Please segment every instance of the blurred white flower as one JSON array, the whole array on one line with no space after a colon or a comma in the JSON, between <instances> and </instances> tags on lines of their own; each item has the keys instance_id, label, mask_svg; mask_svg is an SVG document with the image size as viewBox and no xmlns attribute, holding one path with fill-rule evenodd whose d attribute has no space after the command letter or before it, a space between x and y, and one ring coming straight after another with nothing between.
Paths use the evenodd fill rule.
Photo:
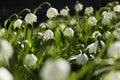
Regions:
<instances>
[{"instance_id":1,"label":"blurred white flower","mask_svg":"<svg viewBox=\"0 0 120 80\"><path fill-rule=\"evenodd\" d=\"M73 17L70 21L70 25L75 25L77 23L75 19Z\"/></svg>"},{"instance_id":2,"label":"blurred white flower","mask_svg":"<svg viewBox=\"0 0 120 80\"><path fill-rule=\"evenodd\" d=\"M64 32L64 36L71 37L75 36L74 35L74 30L71 28L69 27L65 29Z\"/></svg>"},{"instance_id":3,"label":"blurred white flower","mask_svg":"<svg viewBox=\"0 0 120 80\"><path fill-rule=\"evenodd\" d=\"M64 30L66 26L65 25L64 23L60 23L59 26L60 26L62 30Z\"/></svg>"},{"instance_id":4,"label":"blurred white flower","mask_svg":"<svg viewBox=\"0 0 120 80\"><path fill-rule=\"evenodd\" d=\"M45 41L51 39L55 38L54 37L54 34L52 30L46 30L43 35L43 40Z\"/></svg>"},{"instance_id":5,"label":"blurred white flower","mask_svg":"<svg viewBox=\"0 0 120 80\"><path fill-rule=\"evenodd\" d=\"M79 54L76 59L76 62L79 64L85 65L83 64L87 63L88 59L88 56L85 54Z\"/></svg>"},{"instance_id":6,"label":"blurred white flower","mask_svg":"<svg viewBox=\"0 0 120 80\"><path fill-rule=\"evenodd\" d=\"M111 43L108 48L107 53L108 57L110 57L116 59L120 58L120 41L116 41L116 42Z\"/></svg>"},{"instance_id":7,"label":"blurred white flower","mask_svg":"<svg viewBox=\"0 0 120 80\"><path fill-rule=\"evenodd\" d=\"M120 40L120 31L118 30L119 31L115 30L114 30L112 34L113 34L113 36L119 40Z\"/></svg>"},{"instance_id":8,"label":"blurred white flower","mask_svg":"<svg viewBox=\"0 0 120 80\"><path fill-rule=\"evenodd\" d=\"M61 9L60 12L61 15L64 16L68 16L69 13L67 9Z\"/></svg>"},{"instance_id":9,"label":"blurred white flower","mask_svg":"<svg viewBox=\"0 0 120 80\"><path fill-rule=\"evenodd\" d=\"M22 24L23 21L21 19L17 19L14 23L13 25L14 29L16 28L20 28Z\"/></svg>"},{"instance_id":10,"label":"blurred white flower","mask_svg":"<svg viewBox=\"0 0 120 80\"><path fill-rule=\"evenodd\" d=\"M88 20L88 24L92 26L95 26L97 23L97 21L95 17L89 17Z\"/></svg>"},{"instance_id":11,"label":"blurred white flower","mask_svg":"<svg viewBox=\"0 0 120 80\"><path fill-rule=\"evenodd\" d=\"M120 71L113 71L109 72L109 73L104 75L103 78L103 80L120 80Z\"/></svg>"},{"instance_id":12,"label":"blurred white flower","mask_svg":"<svg viewBox=\"0 0 120 80\"><path fill-rule=\"evenodd\" d=\"M10 59L12 57L13 53L13 48L9 43L7 40L3 39L1 39L0 42L0 54L2 54L5 58Z\"/></svg>"},{"instance_id":13,"label":"blurred white flower","mask_svg":"<svg viewBox=\"0 0 120 80\"><path fill-rule=\"evenodd\" d=\"M120 22L119 22L115 25L115 29L118 31L120 31Z\"/></svg>"},{"instance_id":14,"label":"blurred white flower","mask_svg":"<svg viewBox=\"0 0 120 80\"><path fill-rule=\"evenodd\" d=\"M24 60L25 65L29 66L30 67L34 66L37 62L37 57L33 54L28 54L25 58L25 62Z\"/></svg>"},{"instance_id":15,"label":"blurred white flower","mask_svg":"<svg viewBox=\"0 0 120 80\"><path fill-rule=\"evenodd\" d=\"M51 20L47 20L47 27L50 29L54 29L56 27L55 22L56 21Z\"/></svg>"},{"instance_id":16,"label":"blurred white flower","mask_svg":"<svg viewBox=\"0 0 120 80\"><path fill-rule=\"evenodd\" d=\"M47 24L43 22L39 24L40 28L42 28L42 29L47 27Z\"/></svg>"},{"instance_id":17,"label":"blurred white flower","mask_svg":"<svg viewBox=\"0 0 120 80\"><path fill-rule=\"evenodd\" d=\"M75 6L74 9L78 12L82 10L83 9L83 5L77 1Z\"/></svg>"},{"instance_id":18,"label":"blurred white flower","mask_svg":"<svg viewBox=\"0 0 120 80\"><path fill-rule=\"evenodd\" d=\"M7 30L3 28L1 29L0 30L0 37L4 36L6 31Z\"/></svg>"},{"instance_id":19,"label":"blurred white flower","mask_svg":"<svg viewBox=\"0 0 120 80\"><path fill-rule=\"evenodd\" d=\"M0 80L14 80L13 76L12 75L6 68L2 67L0 67Z\"/></svg>"},{"instance_id":20,"label":"blurred white flower","mask_svg":"<svg viewBox=\"0 0 120 80\"><path fill-rule=\"evenodd\" d=\"M29 24L32 24L33 22L37 22L37 16L36 15L32 13L28 13L25 17L25 21Z\"/></svg>"},{"instance_id":21,"label":"blurred white flower","mask_svg":"<svg viewBox=\"0 0 120 80\"><path fill-rule=\"evenodd\" d=\"M46 15L49 19L53 19L52 18L57 16L59 14L57 10L58 9L56 9L52 7L50 7L47 11Z\"/></svg>"},{"instance_id":22,"label":"blurred white flower","mask_svg":"<svg viewBox=\"0 0 120 80\"><path fill-rule=\"evenodd\" d=\"M108 19L102 19L102 24L105 25L109 24L110 22L110 20Z\"/></svg>"},{"instance_id":23,"label":"blurred white flower","mask_svg":"<svg viewBox=\"0 0 120 80\"><path fill-rule=\"evenodd\" d=\"M38 33L38 37L41 38L43 37L43 33L39 32Z\"/></svg>"},{"instance_id":24,"label":"blurred white flower","mask_svg":"<svg viewBox=\"0 0 120 80\"><path fill-rule=\"evenodd\" d=\"M103 35L98 31L94 31L92 34L92 36L98 38L96 37Z\"/></svg>"},{"instance_id":25,"label":"blurred white flower","mask_svg":"<svg viewBox=\"0 0 120 80\"><path fill-rule=\"evenodd\" d=\"M40 72L40 77L41 75L42 80L67 80L69 76L70 72L70 65L66 60L59 58L61 59L53 60L55 61L51 60L48 60L45 64Z\"/></svg>"},{"instance_id":26,"label":"blurred white flower","mask_svg":"<svg viewBox=\"0 0 120 80\"><path fill-rule=\"evenodd\" d=\"M106 31L105 34L105 38L108 39L111 34L111 32L110 31Z\"/></svg>"},{"instance_id":27,"label":"blurred white flower","mask_svg":"<svg viewBox=\"0 0 120 80\"><path fill-rule=\"evenodd\" d=\"M90 51L88 52L91 53L96 53L98 49L98 51L100 51L99 46L98 39L96 42L92 43L91 44L87 46L86 50ZM100 41L100 45L103 47L105 45L103 41Z\"/></svg>"},{"instance_id":28,"label":"blurred white flower","mask_svg":"<svg viewBox=\"0 0 120 80\"><path fill-rule=\"evenodd\" d=\"M85 13L86 15L90 15L93 14L94 9L92 8L94 7L86 7L85 9Z\"/></svg>"},{"instance_id":29,"label":"blurred white flower","mask_svg":"<svg viewBox=\"0 0 120 80\"><path fill-rule=\"evenodd\" d=\"M116 5L113 7L113 11L116 12L120 12L120 5Z\"/></svg>"},{"instance_id":30,"label":"blurred white flower","mask_svg":"<svg viewBox=\"0 0 120 80\"><path fill-rule=\"evenodd\" d=\"M108 20L112 19L113 18L113 14L111 12L103 11L102 13L103 19Z\"/></svg>"}]
</instances>

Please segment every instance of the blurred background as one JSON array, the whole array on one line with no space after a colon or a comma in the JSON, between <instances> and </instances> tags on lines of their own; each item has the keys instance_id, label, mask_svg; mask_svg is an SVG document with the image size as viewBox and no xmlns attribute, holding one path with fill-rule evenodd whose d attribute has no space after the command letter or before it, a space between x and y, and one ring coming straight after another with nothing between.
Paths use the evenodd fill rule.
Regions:
<instances>
[{"instance_id":1,"label":"blurred background","mask_svg":"<svg viewBox=\"0 0 120 80\"><path fill-rule=\"evenodd\" d=\"M78 1L84 5L84 8L88 6L92 6L95 10L97 10L101 7L106 5L107 3L115 1L116 0L0 0L0 25L3 25L4 20L8 18L11 14L16 13L18 13L22 10L26 8L28 8L32 10L42 3L44 2L48 2L54 7L59 10L60 10L66 6L68 6L70 9L71 14L74 14L74 6L76 3L76 1ZM39 18L39 22L45 21L47 19L46 14L47 8L48 8L47 6L43 6L41 10L38 11L37 15ZM81 13L83 13L82 11Z\"/></svg>"}]
</instances>

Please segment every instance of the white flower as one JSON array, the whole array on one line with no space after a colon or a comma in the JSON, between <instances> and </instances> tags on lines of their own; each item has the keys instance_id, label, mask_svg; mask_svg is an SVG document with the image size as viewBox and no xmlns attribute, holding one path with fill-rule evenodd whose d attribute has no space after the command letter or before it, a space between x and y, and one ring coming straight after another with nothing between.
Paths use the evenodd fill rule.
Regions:
<instances>
[{"instance_id":1,"label":"white flower","mask_svg":"<svg viewBox=\"0 0 120 80\"><path fill-rule=\"evenodd\" d=\"M93 14L93 10L94 11L93 7L88 7L86 8L85 9L85 13L86 15L90 15Z\"/></svg>"},{"instance_id":2,"label":"white flower","mask_svg":"<svg viewBox=\"0 0 120 80\"><path fill-rule=\"evenodd\" d=\"M47 27L47 24L43 22L39 24L40 28L44 29L45 28Z\"/></svg>"},{"instance_id":3,"label":"white flower","mask_svg":"<svg viewBox=\"0 0 120 80\"><path fill-rule=\"evenodd\" d=\"M120 40L120 31L118 30L119 31L115 30L113 32L113 36L119 40Z\"/></svg>"},{"instance_id":4,"label":"white flower","mask_svg":"<svg viewBox=\"0 0 120 80\"><path fill-rule=\"evenodd\" d=\"M25 20L28 24L32 24L33 22L37 22L37 16L35 14L31 13L30 13L25 16Z\"/></svg>"},{"instance_id":5,"label":"white flower","mask_svg":"<svg viewBox=\"0 0 120 80\"><path fill-rule=\"evenodd\" d=\"M120 12L120 5L116 5L115 7L114 5L113 11L116 12Z\"/></svg>"},{"instance_id":6,"label":"white flower","mask_svg":"<svg viewBox=\"0 0 120 80\"><path fill-rule=\"evenodd\" d=\"M54 29L56 26L54 21L52 20L47 20L47 27L50 29Z\"/></svg>"},{"instance_id":7,"label":"white flower","mask_svg":"<svg viewBox=\"0 0 120 80\"><path fill-rule=\"evenodd\" d=\"M60 23L59 25L62 30L64 30L66 26L65 25L64 23Z\"/></svg>"},{"instance_id":8,"label":"white flower","mask_svg":"<svg viewBox=\"0 0 120 80\"><path fill-rule=\"evenodd\" d=\"M70 21L70 25L75 25L76 23L76 21L73 17Z\"/></svg>"},{"instance_id":9,"label":"white flower","mask_svg":"<svg viewBox=\"0 0 120 80\"><path fill-rule=\"evenodd\" d=\"M94 31L92 34L93 37L97 37L103 35L98 31Z\"/></svg>"},{"instance_id":10,"label":"white flower","mask_svg":"<svg viewBox=\"0 0 120 80\"><path fill-rule=\"evenodd\" d=\"M103 80L120 80L120 71L112 71L107 74L103 76Z\"/></svg>"},{"instance_id":11,"label":"white flower","mask_svg":"<svg viewBox=\"0 0 120 80\"><path fill-rule=\"evenodd\" d=\"M24 60L25 65L29 66L30 67L34 66L37 62L37 57L33 54L28 54L25 58L25 62Z\"/></svg>"},{"instance_id":12,"label":"white flower","mask_svg":"<svg viewBox=\"0 0 120 80\"><path fill-rule=\"evenodd\" d=\"M13 25L14 29L16 28L20 28L23 21L21 19L17 19L14 23Z\"/></svg>"},{"instance_id":13,"label":"white flower","mask_svg":"<svg viewBox=\"0 0 120 80\"><path fill-rule=\"evenodd\" d=\"M81 11L83 9L83 5L77 1L76 5L74 6L76 7L74 7L77 12Z\"/></svg>"},{"instance_id":14,"label":"white flower","mask_svg":"<svg viewBox=\"0 0 120 80\"><path fill-rule=\"evenodd\" d=\"M8 59L12 57L13 53L13 48L9 43L7 40L1 39L0 42L0 54L1 54L6 58Z\"/></svg>"},{"instance_id":15,"label":"white flower","mask_svg":"<svg viewBox=\"0 0 120 80\"><path fill-rule=\"evenodd\" d=\"M82 64L82 65L86 63L87 63L88 59L88 56L85 54L79 54L76 59L76 61L78 64Z\"/></svg>"},{"instance_id":16,"label":"white flower","mask_svg":"<svg viewBox=\"0 0 120 80\"><path fill-rule=\"evenodd\" d=\"M4 36L4 35L6 31L7 30L3 28L1 29L0 30L0 37Z\"/></svg>"},{"instance_id":17,"label":"white flower","mask_svg":"<svg viewBox=\"0 0 120 80\"><path fill-rule=\"evenodd\" d=\"M64 35L68 37L73 37L74 35L74 30L71 28L69 27L64 30Z\"/></svg>"},{"instance_id":18,"label":"white flower","mask_svg":"<svg viewBox=\"0 0 120 80\"><path fill-rule=\"evenodd\" d=\"M43 35L43 40L45 41L51 39L55 38L54 37L54 32L53 34L52 30L46 30Z\"/></svg>"},{"instance_id":19,"label":"white flower","mask_svg":"<svg viewBox=\"0 0 120 80\"><path fill-rule=\"evenodd\" d=\"M112 19L113 17L113 16L112 12L103 11L105 12L102 13L103 19L108 20Z\"/></svg>"},{"instance_id":20,"label":"white flower","mask_svg":"<svg viewBox=\"0 0 120 80\"><path fill-rule=\"evenodd\" d=\"M109 24L110 22L110 20L108 19L102 19L102 24L105 25Z\"/></svg>"},{"instance_id":21,"label":"white flower","mask_svg":"<svg viewBox=\"0 0 120 80\"><path fill-rule=\"evenodd\" d=\"M2 67L0 67L0 80L14 80L13 76L12 75L6 68Z\"/></svg>"},{"instance_id":22,"label":"white flower","mask_svg":"<svg viewBox=\"0 0 120 80\"><path fill-rule=\"evenodd\" d=\"M100 51L99 46L98 39L96 42L92 43L91 44L87 46L86 50L90 51L88 52L91 53L96 53L98 49L98 51ZM103 47L105 45L103 41L100 41L101 46Z\"/></svg>"},{"instance_id":23,"label":"white flower","mask_svg":"<svg viewBox=\"0 0 120 80\"><path fill-rule=\"evenodd\" d=\"M95 26L97 23L97 21L95 17L89 17L88 20L88 24L92 26Z\"/></svg>"},{"instance_id":24,"label":"white flower","mask_svg":"<svg viewBox=\"0 0 120 80\"><path fill-rule=\"evenodd\" d=\"M62 16L67 16L69 13L67 9L62 9L61 8L60 13Z\"/></svg>"},{"instance_id":25,"label":"white flower","mask_svg":"<svg viewBox=\"0 0 120 80\"><path fill-rule=\"evenodd\" d=\"M52 7L48 9L46 15L49 19L53 19L52 18L57 16L59 14L57 10L58 9L56 9Z\"/></svg>"},{"instance_id":26,"label":"white flower","mask_svg":"<svg viewBox=\"0 0 120 80\"><path fill-rule=\"evenodd\" d=\"M120 58L120 41L116 41L116 42L111 43L108 48L107 53L108 57L110 57L116 59Z\"/></svg>"},{"instance_id":27,"label":"white flower","mask_svg":"<svg viewBox=\"0 0 120 80\"><path fill-rule=\"evenodd\" d=\"M70 67L69 63L65 60L60 58L61 59L54 60L56 61L50 60L48 60L43 67L40 73L40 75L42 79L43 80L67 80L68 77L70 72Z\"/></svg>"},{"instance_id":28,"label":"white flower","mask_svg":"<svg viewBox=\"0 0 120 80\"><path fill-rule=\"evenodd\" d=\"M118 31L120 31L120 22L119 22L115 25L115 29Z\"/></svg>"},{"instance_id":29,"label":"white flower","mask_svg":"<svg viewBox=\"0 0 120 80\"><path fill-rule=\"evenodd\" d=\"M43 37L43 33L39 32L38 33L38 37L41 38Z\"/></svg>"}]
</instances>

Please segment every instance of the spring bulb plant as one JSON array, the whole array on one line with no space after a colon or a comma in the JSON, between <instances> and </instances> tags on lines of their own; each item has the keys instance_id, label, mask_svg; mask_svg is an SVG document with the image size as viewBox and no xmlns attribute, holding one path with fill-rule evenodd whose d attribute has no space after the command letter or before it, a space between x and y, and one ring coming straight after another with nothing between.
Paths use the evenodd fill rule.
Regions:
<instances>
[{"instance_id":1,"label":"spring bulb plant","mask_svg":"<svg viewBox=\"0 0 120 80\"><path fill-rule=\"evenodd\" d=\"M32 10L26 8L17 13L14 13L5 20L4 23L0 29L0 80L120 80L119 76L120 74L120 37L120 3L115 1L116 2L111 2L107 4L103 7L101 7L96 11L93 6L89 6L85 7L80 1L77 1L73 8L75 10L70 10L72 6L67 5L59 10L46 1L42 3ZM47 20L39 22L41 18L39 19L38 15L41 15L39 10L44 9L42 5L47 5L48 9L47 9L45 14ZM83 14L79 14L79 13L83 11ZM20 15L24 13L25 16ZM76 11L72 13L71 11Z\"/></svg>"}]
</instances>

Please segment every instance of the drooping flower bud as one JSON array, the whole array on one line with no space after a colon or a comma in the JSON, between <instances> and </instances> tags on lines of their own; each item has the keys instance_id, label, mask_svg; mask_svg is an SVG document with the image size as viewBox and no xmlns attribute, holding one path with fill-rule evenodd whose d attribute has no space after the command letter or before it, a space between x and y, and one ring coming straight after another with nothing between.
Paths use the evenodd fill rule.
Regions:
<instances>
[{"instance_id":1,"label":"drooping flower bud","mask_svg":"<svg viewBox=\"0 0 120 80\"><path fill-rule=\"evenodd\" d=\"M54 34L52 30L46 30L43 35L43 40L45 41L51 39L55 38L54 37Z\"/></svg>"},{"instance_id":2,"label":"drooping flower bud","mask_svg":"<svg viewBox=\"0 0 120 80\"><path fill-rule=\"evenodd\" d=\"M14 23L13 25L14 29L16 28L20 28L23 21L21 19L17 19Z\"/></svg>"},{"instance_id":3,"label":"drooping flower bud","mask_svg":"<svg viewBox=\"0 0 120 80\"><path fill-rule=\"evenodd\" d=\"M37 16L36 15L32 13L28 13L25 17L25 19L26 23L31 24L34 22L37 22Z\"/></svg>"},{"instance_id":4,"label":"drooping flower bud","mask_svg":"<svg viewBox=\"0 0 120 80\"><path fill-rule=\"evenodd\" d=\"M74 35L74 30L71 28L69 27L64 30L64 35L68 37L73 37Z\"/></svg>"},{"instance_id":5,"label":"drooping flower bud","mask_svg":"<svg viewBox=\"0 0 120 80\"><path fill-rule=\"evenodd\" d=\"M95 17L89 17L88 20L88 24L92 26L95 26L97 23L97 21Z\"/></svg>"}]
</instances>

